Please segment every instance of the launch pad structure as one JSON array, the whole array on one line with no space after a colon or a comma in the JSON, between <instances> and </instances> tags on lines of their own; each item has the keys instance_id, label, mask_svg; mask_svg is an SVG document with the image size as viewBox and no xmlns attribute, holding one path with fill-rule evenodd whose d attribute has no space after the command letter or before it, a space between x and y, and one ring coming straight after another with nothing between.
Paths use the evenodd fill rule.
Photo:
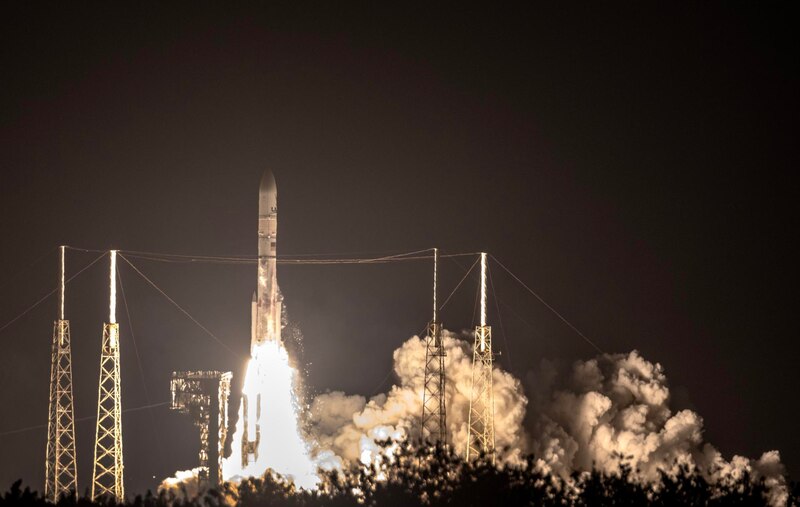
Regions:
<instances>
[{"instance_id":1,"label":"launch pad structure","mask_svg":"<svg viewBox=\"0 0 800 507\"><path fill-rule=\"evenodd\" d=\"M445 353L441 333L441 324L438 320L437 303L438 259L438 249L434 248L433 290L433 316L425 340L426 353L425 360L423 400L421 426L421 440L435 443L446 444L447 440L446 409L446 401Z\"/></svg>"},{"instance_id":2,"label":"launch pad structure","mask_svg":"<svg viewBox=\"0 0 800 507\"><path fill-rule=\"evenodd\" d=\"M216 371L187 371L172 373L170 385L171 389L171 409L191 416L195 426L200 427L200 443L199 460L201 469L198 475L200 486L215 487L221 483L221 468L228 428L228 405L232 373Z\"/></svg>"},{"instance_id":3,"label":"launch pad structure","mask_svg":"<svg viewBox=\"0 0 800 507\"><path fill-rule=\"evenodd\" d=\"M473 353L471 389L466 448L466 459L475 458L482 454L488 458L494 463L495 459L494 403L493 394L493 360L491 327L486 324L486 286L487 270L486 253L481 253L481 276L480 280L481 304L480 325L476 326Z\"/></svg>"},{"instance_id":4,"label":"launch pad structure","mask_svg":"<svg viewBox=\"0 0 800 507\"><path fill-rule=\"evenodd\" d=\"M54 503L62 496L73 491L77 492L77 483L74 409L72 379L72 363L70 333L70 325L64 314L65 286L65 246L60 246L61 273L60 310L59 319L54 322L52 345L48 427L48 435L46 457L46 467L45 498Z\"/></svg>"},{"instance_id":5,"label":"launch pad structure","mask_svg":"<svg viewBox=\"0 0 800 507\"><path fill-rule=\"evenodd\" d=\"M122 427L119 325L116 321L116 264L117 250L110 250L110 260L109 287L110 291L109 322L104 324L100 362L95 447L91 497L96 500L102 497L109 497L120 503L124 501L124 476Z\"/></svg>"}]
</instances>

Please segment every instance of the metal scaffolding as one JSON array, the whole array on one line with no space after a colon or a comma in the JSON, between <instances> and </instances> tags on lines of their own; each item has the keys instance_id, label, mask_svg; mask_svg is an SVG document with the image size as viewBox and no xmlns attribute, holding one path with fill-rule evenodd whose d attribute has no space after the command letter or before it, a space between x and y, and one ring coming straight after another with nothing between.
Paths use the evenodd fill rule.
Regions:
<instances>
[{"instance_id":1,"label":"metal scaffolding","mask_svg":"<svg viewBox=\"0 0 800 507\"><path fill-rule=\"evenodd\" d=\"M111 250L110 255L110 294L109 323L104 324L100 363L100 375L98 393L97 418L91 498L111 497L118 502L124 501L123 460L120 370L119 326L116 322L116 250Z\"/></svg>"},{"instance_id":2,"label":"metal scaffolding","mask_svg":"<svg viewBox=\"0 0 800 507\"><path fill-rule=\"evenodd\" d=\"M172 399L170 408L191 416L195 425L200 428L200 444L199 459L200 463L199 484L216 488L221 482L221 470L228 425L228 405L232 373L215 371L189 371L187 372L173 372L170 383Z\"/></svg>"},{"instance_id":3,"label":"metal scaffolding","mask_svg":"<svg viewBox=\"0 0 800 507\"><path fill-rule=\"evenodd\" d=\"M73 491L77 492L77 481L75 439L75 426L72 379L72 369L69 321L64 319L64 304L65 290L64 275L65 271L64 246L60 248L61 272L60 310L59 319L55 321L52 342L47 448L46 455L46 469L45 498L54 503L62 496Z\"/></svg>"},{"instance_id":4,"label":"metal scaffolding","mask_svg":"<svg viewBox=\"0 0 800 507\"><path fill-rule=\"evenodd\" d=\"M467 440L466 445L466 460L476 457L483 453L494 463L495 440L494 419L493 381L492 375L493 369L493 359L491 333L491 327L486 325L486 276L487 272L486 253L481 253L481 316L480 325L476 327L473 354L471 390Z\"/></svg>"},{"instance_id":5,"label":"metal scaffolding","mask_svg":"<svg viewBox=\"0 0 800 507\"><path fill-rule=\"evenodd\" d=\"M433 317L426 336L426 352L424 376L424 384L421 426L421 439L436 443L446 444L447 439L446 408L445 398L446 394L445 358L446 354L443 344L441 333L441 325L438 321L437 306L438 256L438 249L434 249L433 296Z\"/></svg>"}]
</instances>

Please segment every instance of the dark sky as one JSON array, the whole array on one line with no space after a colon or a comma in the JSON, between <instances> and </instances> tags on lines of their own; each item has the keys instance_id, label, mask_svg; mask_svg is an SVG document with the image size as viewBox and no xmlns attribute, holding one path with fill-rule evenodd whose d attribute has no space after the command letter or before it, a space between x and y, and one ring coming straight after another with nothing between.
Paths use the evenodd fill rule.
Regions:
<instances>
[{"instance_id":1,"label":"dark sky","mask_svg":"<svg viewBox=\"0 0 800 507\"><path fill-rule=\"evenodd\" d=\"M728 457L779 449L793 477L800 475L797 346L796 200L798 73L795 16L778 4L570 5L528 10L466 10L462 5L314 10L305 5L294 12L254 11L222 5L163 6L114 3L59 10L4 4L0 34L0 326L57 285L57 245L179 253L256 255L257 184L264 167L273 168L279 186L279 254L401 252L437 246L448 252L489 250L607 352L638 350L667 369L676 408L694 408L705 418L706 437ZM429 320L429 262L377 266L281 266L279 277L290 315L304 331L307 386L311 393L337 389L369 395L379 389L391 365L391 352ZM255 266L161 264L139 260L136 265L233 350L230 355L122 264L130 320L121 301L124 406L133 407L167 401L169 372L181 369L232 369L239 380L249 344L249 302L255 283ZM50 339L58 301L53 297L0 333L0 490L19 477L40 490L44 477L45 429L2 433L46 422ZM72 322L76 408L78 423L79 485L89 487L100 341L108 297L105 260L88 270L68 286L67 316ZM495 267L492 272L503 320L502 364L524 380L543 358L565 362L591 357L595 351ZM178 468L195 466L197 435L189 420L162 407L124 415L127 491L141 492ZM475 287L471 283L443 312L446 327L471 328ZM463 271L452 261L442 263L443 293L452 290ZM68 267L73 274L97 254L69 252Z\"/></svg>"}]
</instances>

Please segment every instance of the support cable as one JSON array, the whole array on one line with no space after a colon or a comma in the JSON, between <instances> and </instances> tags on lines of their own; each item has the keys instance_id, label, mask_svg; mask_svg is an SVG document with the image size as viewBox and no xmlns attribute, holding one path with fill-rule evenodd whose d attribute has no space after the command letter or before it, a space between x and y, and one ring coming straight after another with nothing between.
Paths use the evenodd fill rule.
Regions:
<instances>
[{"instance_id":1,"label":"support cable","mask_svg":"<svg viewBox=\"0 0 800 507\"><path fill-rule=\"evenodd\" d=\"M373 389L372 394L370 394L370 398L376 395L390 377L394 370L393 364L389 369L386 375L380 383ZM421 337L429 327L433 321L428 321L422 329L414 336Z\"/></svg>"},{"instance_id":2,"label":"support cable","mask_svg":"<svg viewBox=\"0 0 800 507\"><path fill-rule=\"evenodd\" d=\"M469 275L472 270L478 263L480 259L476 259L476 260L469 269L456 286L447 297L442 305L438 307L438 311L441 311L447 304L453 296ZM376 394L377 394L378 390L382 388L393 372L393 367L391 367L383 379L373 390L370 398ZM416 336L422 336L432 323L432 321L428 321ZM456 255L441 255L439 257L453 257ZM471 256L475 254L467 254ZM459 267L461 267L459 263Z\"/></svg>"},{"instance_id":3,"label":"support cable","mask_svg":"<svg viewBox=\"0 0 800 507\"><path fill-rule=\"evenodd\" d=\"M54 294L61 290L61 285L59 285L21 313L9 321L0 328L0 333L42 303ZM68 283L78 276L101 259L106 253L106 251L83 268L66 280L65 283Z\"/></svg>"},{"instance_id":4,"label":"support cable","mask_svg":"<svg viewBox=\"0 0 800 507\"><path fill-rule=\"evenodd\" d=\"M134 265L128 260L126 256L120 254L120 257L126 262L143 278L169 301L179 310L219 344L237 358L242 356L237 353L207 328L198 321L161 289Z\"/></svg>"},{"instance_id":5,"label":"support cable","mask_svg":"<svg viewBox=\"0 0 800 507\"><path fill-rule=\"evenodd\" d=\"M0 437L45 428L49 425L46 424L39 424L2 432L0 432ZM122 413L126 413L150 409L162 406L169 405L170 401L160 402L126 409L122 409ZM96 415L93 415L75 419L75 422L83 422L96 419Z\"/></svg>"},{"instance_id":6,"label":"support cable","mask_svg":"<svg viewBox=\"0 0 800 507\"><path fill-rule=\"evenodd\" d=\"M147 387L146 380L144 373L141 359L132 324L129 308L126 297L119 267L117 267L117 275L126 313L128 325L134 349L141 381L147 404L151 406L151 401ZM164 453L164 447L161 443L161 436L155 421L152 410L148 410L157 443L161 456L163 462L167 459Z\"/></svg>"},{"instance_id":7,"label":"support cable","mask_svg":"<svg viewBox=\"0 0 800 507\"><path fill-rule=\"evenodd\" d=\"M443 309L453 296L458 289L463 283L478 263L480 259L476 259L472 265L467 271L464 276L445 300L443 304L439 308L440 312ZM460 268L465 269L461 265L454 261ZM473 253L469 255L474 255Z\"/></svg>"},{"instance_id":8,"label":"support cable","mask_svg":"<svg viewBox=\"0 0 800 507\"><path fill-rule=\"evenodd\" d=\"M516 310L502 299L498 297L497 300L513 314L517 319L528 327L535 334L540 338L544 338L544 337L535 326L522 317Z\"/></svg>"},{"instance_id":9,"label":"support cable","mask_svg":"<svg viewBox=\"0 0 800 507\"><path fill-rule=\"evenodd\" d=\"M492 271L488 270L489 286L491 289L497 313L498 322L500 326L501 334L503 339L503 343L508 361L508 365L509 371L514 371L511 354L506 335L498 302L498 300L492 278L491 272Z\"/></svg>"},{"instance_id":10,"label":"support cable","mask_svg":"<svg viewBox=\"0 0 800 507\"><path fill-rule=\"evenodd\" d=\"M584 340L600 353L606 353L557 311L518 277L513 273L493 255L491 255L492 259L510 275L517 282L537 299L564 323Z\"/></svg>"},{"instance_id":11,"label":"support cable","mask_svg":"<svg viewBox=\"0 0 800 507\"><path fill-rule=\"evenodd\" d=\"M361 258L351 257L329 257L336 255L358 255L358 253L340 254L291 254L274 256L278 264L305 264L314 265L337 264L378 264L432 259L433 248L420 250L396 254L392 254L376 257ZM231 264L252 264L257 263L259 257L232 255L222 256L191 255L128 250L119 250L120 254L124 254L131 258L170 263L208 263ZM441 258L448 258L477 255L473 252L464 253L444 254L438 256ZM70 249L85 252L101 252L101 250L68 247Z\"/></svg>"},{"instance_id":12,"label":"support cable","mask_svg":"<svg viewBox=\"0 0 800 507\"><path fill-rule=\"evenodd\" d=\"M495 300L495 304L501 304L514 314L514 316L529 328L540 338L542 338L542 336L537 328L525 319L510 305L496 294L491 276L491 271L489 271L490 280L493 294ZM510 359L510 349L505 334L499 308L497 308L499 321L503 335L504 344L506 351ZM467 270L464 266L454 259L453 262L463 271L467 272L466 277L474 267L475 264ZM509 367L512 368L511 362L509 359Z\"/></svg>"},{"instance_id":13,"label":"support cable","mask_svg":"<svg viewBox=\"0 0 800 507\"><path fill-rule=\"evenodd\" d=\"M375 396L378 392L381 389L392 374L394 370L393 366L391 367L390 367L386 375L383 379L373 390L369 397L371 398Z\"/></svg>"}]
</instances>

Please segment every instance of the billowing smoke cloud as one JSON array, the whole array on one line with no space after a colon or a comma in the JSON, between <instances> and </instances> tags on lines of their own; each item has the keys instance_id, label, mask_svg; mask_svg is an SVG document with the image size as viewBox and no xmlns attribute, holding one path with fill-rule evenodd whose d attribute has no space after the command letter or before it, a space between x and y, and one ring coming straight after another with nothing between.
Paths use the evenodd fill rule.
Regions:
<instances>
[{"instance_id":1,"label":"billowing smoke cloud","mask_svg":"<svg viewBox=\"0 0 800 507\"><path fill-rule=\"evenodd\" d=\"M339 464L372 463L382 450L375 442L387 439L419 438L424 376L425 346L424 340L414 336L393 353L394 371L399 381L388 393L375 396L368 400L362 396L333 392L321 395L312 401L310 412L310 434L319 447L330 452L323 461ZM454 334L444 331L443 338L446 354L445 363L447 379L446 387L448 439L457 453L464 453L466 440L471 382L471 345ZM496 447L502 450L498 458L503 462L515 460L527 450L527 440L522 425L527 403L520 381L508 373L496 368L493 375L495 408Z\"/></svg>"},{"instance_id":2,"label":"billowing smoke cloud","mask_svg":"<svg viewBox=\"0 0 800 507\"><path fill-rule=\"evenodd\" d=\"M682 467L700 471L710 483L724 489L738 483L745 475L765 481L771 505L786 505L788 493L778 451L765 452L757 461L736 455L729 461L703 439L703 419L691 410L672 411L669 406L670 392L662 367L643 358L636 350L626 354L603 354L589 360L577 361L569 368L560 369L545 360L528 379L530 400L523 392L521 381L497 366L493 373L497 464L519 463L522 456L532 452L539 470L569 478L572 473L595 469L612 474L619 472L623 464L630 467L633 479L657 485L661 473L674 474ZM426 344L415 335L392 354L397 382L388 392L369 398L335 391L313 398L306 416L305 436L314 466L330 469L378 462L384 454L391 455L393 447L383 448L377 442L419 438ZM444 330L448 442L456 453L463 455L466 441L471 383L472 340ZM266 361L261 370L288 380L285 385L271 381L260 390L293 400L291 379L295 375L282 348L281 361ZM196 471L181 472L161 485L178 496L196 492ZM312 464L303 444L288 448L283 440L274 444L287 452L265 453L292 463L300 458L302 472ZM269 464L277 473L297 478L304 475L276 461ZM295 435L293 401L284 408L290 435ZM236 462L237 454L224 461L228 466Z\"/></svg>"},{"instance_id":3,"label":"billowing smoke cloud","mask_svg":"<svg viewBox=\"0 0 800 507\"><path fill-rule=\"evenodd\" d=\"M778 451L765 452L757 461L738 456L727 462L711 444L703 442L703 419L690 409L673 413L669 407L670 394L666 377L660 364L647 361L636 350L626 354L604 354L590 360L575 362L570 370L561 372L544 360L537 374L530 379L532 407L531 450L539 459L539 467L565 476L574 471L587 471L593 468L615 474L623 461L631 467L636 478L645 481L657 481L660 471L675 473L680 465L693 469L699 468L711 483L723 486L741 478L745 472L756 478L764 477L772 505L785 505L787 496L783 467Z\"/></svg>"},{"instance_id":4,"label":"billowing smoke cloud","mask_svg":"<svg viewBox=\"0 0 800 507\"><path fill-rule=\"evenodd\" d=\"M516 463L522 455L531 452L538 458L537 466L543 470L567 477L574 471L588 471L594 468L609 473L619 472L622 462L630 466L636 480L656 482L660 471L675 473L680 465L701 470L710 482L724 487L747 473L756 478L765 477L772 505L785 505L787 496L783 466L777 451L766 452L758 461L738 456L727 462L712 445L703 442L703 420L691 410L673 411L669 409L670 391L661 365L645 360L637 351L627 354L604 354L588 361L578 361L565 371L560 371L551 363L543 362L536 375L531 377L531 405L527 424L523 427L528 400L518 379L497 367L494 371L495 426L498 463ZM333 392L318 396L311 402L309 436L317 447L317 462L328 467L374 462L383 450L376 442L387 438L400 439L418 437L422 401L425 348L423 339L412 337L394 352L394 371L399 382L387 392L368 399L362 396ZM448 441L457 453L463 453L466 439L471 375L471 343L445 331L444 340L446 351Z\"/></svg>"},{"instance_id":5,"label":"billowing smoke cloud","mask_svg":"<svg viewBox=\"0 0 800 507\"><path fill-rule=\"evenodd\" d=\"M187 500L198 497L203 491L198 480L202 468L198 467L190 470L177 471L174 476L164 479L158 487L158 493L165 492L174 499Z\"/></svg>"}]
</instances>

